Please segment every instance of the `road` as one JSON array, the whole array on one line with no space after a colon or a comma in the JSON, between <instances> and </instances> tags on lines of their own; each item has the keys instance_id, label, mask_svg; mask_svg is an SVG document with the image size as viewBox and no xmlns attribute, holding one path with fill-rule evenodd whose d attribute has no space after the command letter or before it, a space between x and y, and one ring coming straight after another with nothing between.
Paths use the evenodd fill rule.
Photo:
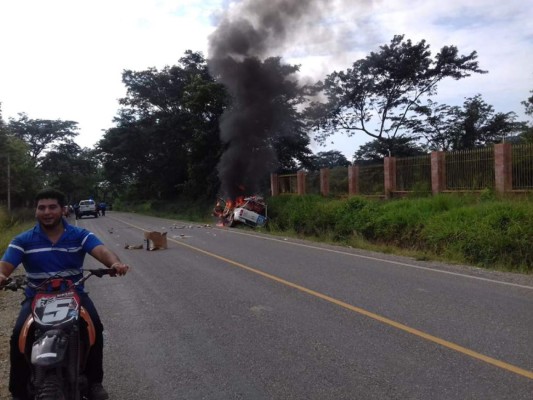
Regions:
<instances>
[{"instance_id":1,"label":"road","mask_svg":"<svg viewBox=\"0 0 533 400\"><path fill-rule=\"evenodd\" d=\"M405 258L259 234L249 230L192 225L183 222L109 211L105 217L77 220L78 225L93 231L132 268L127 277L89 281L87 286L100 312L105 328L105 385L114 399L448 399L533 399L533 277L493 272L470 268L418 261ZM155 251L125 249L125 244L136 245L143 243L143 230L168 232L168 249ZM98 265L89 256L86 266Z\"/></svg>"}]
</instances>

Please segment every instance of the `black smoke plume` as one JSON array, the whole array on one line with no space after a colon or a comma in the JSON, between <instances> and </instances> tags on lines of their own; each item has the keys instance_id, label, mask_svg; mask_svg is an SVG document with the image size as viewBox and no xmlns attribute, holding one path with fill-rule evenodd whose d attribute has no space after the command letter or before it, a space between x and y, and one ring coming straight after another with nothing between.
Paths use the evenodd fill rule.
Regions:
<instances>
[{"instance_id":1,"label":"black smoke plume","mask_svg":"<svg viewBox=\"0 0 533 400\"><path fill-rule=\"evenodd\" d=\"M296 31L314 17L327 0L248 0L242 2L225 12L218 27L209 38L209 68L216 80L225 85L232 98L232 106L225 111L220 124L221 138L226 147L218 166L222 194L231 198L245 194L252 194L260 190L260 183L271 171L276 162L275 153L270 145L272 137L278 133L272 128L276 118L275 98L283 93L284 82L279 79L280 75L272 68L277 64L265 62L265 58L277 55L276 52L281 52Z\"/></svg>"}]
</instances>

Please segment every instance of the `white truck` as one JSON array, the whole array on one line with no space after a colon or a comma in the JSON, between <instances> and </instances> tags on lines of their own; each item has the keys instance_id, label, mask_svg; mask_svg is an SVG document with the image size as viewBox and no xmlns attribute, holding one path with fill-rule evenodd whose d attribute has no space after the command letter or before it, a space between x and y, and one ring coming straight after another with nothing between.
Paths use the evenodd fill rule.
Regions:
<instances>
[{"instance_id":1,"label":"white truck","mask_svg":"<svg viewBox=\"0 0 533 400\"><path fill-rule=\"evenodd\" d=\"M238 206L233 209L228 216L227 220L228 220L227 224L231 227L235 226L236 223L242 223L254 227L261 227L266 225L267 221L267 208L262 197L256 196L252 196L244 199L244 204Z\"/></svg>"},{"instance_id":2,"label":"white truck","mask_svg":"<svg viewBox=\"0 0 533 400\"><path fill-rule=\"evenodd\" d=\"M89 215L95 216L93 217L98 218L98 211L95 200L81 200L79 203L79 207L78 207L76 215L76 219L80 219L84 216Z\"/></svg>"}]
</instances>

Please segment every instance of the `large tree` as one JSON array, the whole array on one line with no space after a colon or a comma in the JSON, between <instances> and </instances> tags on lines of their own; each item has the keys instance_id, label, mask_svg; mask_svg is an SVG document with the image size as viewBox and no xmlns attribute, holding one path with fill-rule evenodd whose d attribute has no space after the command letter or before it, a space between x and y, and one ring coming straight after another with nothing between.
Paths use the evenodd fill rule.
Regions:
<instances>
[{"instance_id":1,"label":"large tree","mask_svg":"<svg viewBox=\"0 0 533 400\"><path fill-rule=\"evenodd\" d=\"M139 72L127 70L123 74L123 81L127 89L127 96L119 101L122 106L115 120L117 126L108 130L98 145L103 161L105 177L112 185L126 185L134 196L144 198L171 198L180 193L194 194L217 191L213 187L216 176L215 169L220 150L218 131L218 120L225 104L225 93L223 87L213 81L208 72L206 62L201 54L187 51L177 65L159 70L152 68Z\"/></svg>"},{"instance_id":2,"label":"large tree","mask_svg":"<svg viewBox=\"0 0 533 400\"><path fill-rule=\"evenodd\" d=\"M42 155L54 145L62 143L70 143L78 134L78 126L77 122L71 121L56 120L34 119L29 118L25 113L20 113L18 119L10 119L8 126L10 134L22 140L28 144L29 154L36 164L38 164Z\"/></svg>"},{"instance_id":3,"label":"large tree","mask_svg":"<svg viewBox=\"0 0 533 400\"><path fill-rule=\"evenodd\" d=\"M327 168L331 169L337 167L346 167L350 165L350 163L343 154L339 151L335 150L319 152L312 157L312 170L318 170L323 168Z\"/></svg>"},{"instance_id":4,"label":"large tree","mask_svg":"<svg viewBox=\"0 0 533 400\"><path fill-rule=\"evenodd\" d=\"M35 164L29 155L29 146L22 140L13 136L10 132L8 125L3 120L1 107L0 109L0 172L0 203L7 204L12 208L24 206L32 199L35 192L40 187L41 181L41 175Z\"/></svg>"},{"instance_id":5,"label":"large tree","mask_svg":"<svg viewBox=\"0 0 533 400\"><path fill-rule=\"evenodd\" d=\"M57 145L42 158L40 168L44 175L44 179L47 185L58 189L65 193L69 202L73 202L89 196L93 194L97 176L98 163L94 155L94 151L80 148L77 144L71 142Z\"/></svg>"},{"instance_id":6,"label":"large tree","mask_svg":"<svg viewBox=\"0 0 533 400\"><path fill-rule=\"evenodd\" d=\"M312 103L308 110L308 116L314 125L317 140L323 140L331 134L340 131L350 135L357 133L363 133L377 140L384 142L399 135L414 108L420 105L423 98L437 94L437 84L447 77L458 80L469 76L473 73L487 73L478 67L477 53L474 51L467 55L460 55L456 46L444 46L432 59L429 44L424 40L414 44L409 40L404 40L404 35L395 35L389 45L381 46L379 52L372 52L366 58L356 61L349 70L331 73L320 86L327 98L327 103Z\"/></svg>"},{"instance_id":7,"label":"large tree","mask_svg":"<svg viewBox=\"0 0 533 400\"><path fill-rule=\"evenodd\" d=\"M354 162L368 161L381 162L384 157L392 156L399 157L411 157L426 154L426 150L411 137L403 136L396 136L398 137L382 140L375 139L363 145L354 153L353 158Z\"/></svg>"},{"instance_id":8,"label":"large tree","mask_svg":"<svg viewBox=\"0 0 533 400\"><path fill-rule=\"evenodd\" d=\"M517 115L513 112L496 112L493 106L486 103L480 94L473 97L466 98L462 107L442 105L430 101L424 106L419 106L414 109L419 114L407 121L406 126L413 134L420 135L425 141L426 146L431 150L464 150L501 142L524 129L525 123L517 121Z\"/></svg>"}]
</instances>

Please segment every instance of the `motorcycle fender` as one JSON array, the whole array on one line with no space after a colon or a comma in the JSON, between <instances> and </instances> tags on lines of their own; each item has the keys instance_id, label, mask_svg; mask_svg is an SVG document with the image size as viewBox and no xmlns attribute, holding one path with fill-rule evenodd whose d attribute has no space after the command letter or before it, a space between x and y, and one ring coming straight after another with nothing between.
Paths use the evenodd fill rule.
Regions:
<instances>
[{"instance_id":1,"label":"motorcycle fender","mask_svg":"<svg viewBox=\"0 0 533 400\"><path fill-rule=\"evenodd\" d=\"M19 352L23 354L25 353L27 339L29 334L30 329L34 321L33 317L31 314L26 320L24 324L19 337L18 344Z\"/></svg>"},{"instance_id":2,"label":"motorcycle fender","mask_svg":"<svg viewBox=\"0 0 533 400\"><path fill-rule=\"evenodd\" d=\"M21 331L18 342L18 348L20 353L24 354L25 352L27 340L29 333L31 327L32 327L34 320L31 314L26 320ZM82 307L80 311L80 315L85 321L87 325L88 336L89 340L89 346L91 347L95 344L96 333L94 325L90 317L88 312Z\"/></svg>"},{"instance_id":3,"label":"motorcycle fender","mask_svg":"<svg viewBox=\"0 0 533 400\"><path fill-rule=\"evenodd\" d=\"M31 358L31 363L37 366L48 367L55 366L62 362L65 356L68 346L68 336L59 330L49 330L41 335L34 343L32 347Z\"/></svg>"},{"instance_id":4,"label":"motorcycle fender","mask_svg":"<svg viewBox=\"0 0 533 400\"><path fill-rule=\"evenodd\" d=\"M89 347L91 347L94 345L96 337L96 333L94 325L90 316L86 309L82 307L80 311L80 315L85 321L87 325L87 329L89 341Z\"/></svg>"}]
</instances>

